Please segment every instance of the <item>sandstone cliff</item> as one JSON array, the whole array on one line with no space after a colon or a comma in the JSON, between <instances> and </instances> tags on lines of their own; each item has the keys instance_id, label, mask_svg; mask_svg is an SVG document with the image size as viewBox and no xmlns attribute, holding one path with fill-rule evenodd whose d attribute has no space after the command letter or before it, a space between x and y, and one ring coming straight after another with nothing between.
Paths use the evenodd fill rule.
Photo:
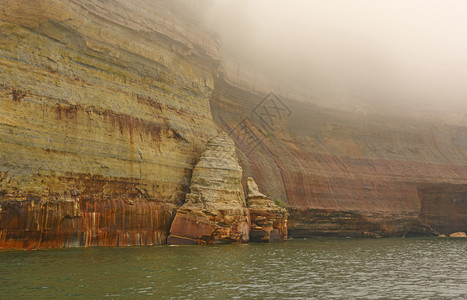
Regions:
<instances>
[{"instance_id":1,"label":"sandstone cliff","mask_svg":"<svg viewBox=\"0 0 467 300\"><path fill-rule=\"evenodd\" d=\"M214 72L219 58L217 41L188 21L181 20L160 1L150 1L9 0L0 2L0 181L0 247L54 247L112 245L140 245L165 243L174 212L183 202L194 164L208 139L217 133L210 112L209 99L214 88Z\"/></svg>"},{"instance_id":2,"label":"sandstone cliff","mask_svg":"<svg viewBox=\"0 0 467 300\"><path fill-rule=\"evenodd\" d=\"M363 236L367 232L376 232L382 235L431 235L440 232L447 233L464 230L467 226L466 211L467 203L467 120L460 118L443 119L443 112L438 112L439 118L428 118L429 112L420 118L420 111L413 111L414 118L387 112L350 112L337 106L333 109L317 105L303 103L279 94L291 114L289 118L283 113L281 122L277 129L271 130L254 111L262 104L266 93L253 88L238 81L226 77L218 79L211 101L211 108L215 121L227 131L235 132L244 119L261 142L254 143L255 147L240 147L240 161L245 173L255 178L262 189L268 191L271 196L286 200L290 215L288 224L289 236ZM236 136L235 142L242 145L244 136Z\"/></svg>"},{"instance_id":3,"label":"sandstone cliff","mask_svg":"<svg viewBox=\"0 0 467 300\"><path fill-rule=\"evenodd\" d=\"M33 0L3 0L0 6L0 247L31 248L112 245L111 246L165 244L176 211L184 202L191 181L192 171L208 140L218 134L218 127L232 134L246 117L248 126L262 139L254 149L242 146L236 134L232 135L238 147L245 182L247 176L255 177L261 189L284 201L290 212L288 227L290 236L339 235L361 236L366 232L388 235L447 233L467 230L467 126L465 117L425 118L418 108L403 116L359 107L352 110L341 109L346 105L320 99L312 103L304 103L305 96L277 90L277 86L266 81L259 86L253 85L256 81L226 67L216 37L202 29L194 20L182 16L165 1ZM253 112L270 91L275 91L289 111L277 127L271 129Z\"/></svg>"}]
</instances>

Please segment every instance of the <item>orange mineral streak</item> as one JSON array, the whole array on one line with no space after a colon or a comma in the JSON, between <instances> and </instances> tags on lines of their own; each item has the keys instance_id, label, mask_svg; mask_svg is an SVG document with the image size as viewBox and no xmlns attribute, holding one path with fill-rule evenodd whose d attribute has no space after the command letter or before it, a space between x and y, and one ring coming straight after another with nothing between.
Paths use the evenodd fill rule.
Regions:
<instances>
[{"instance_id":1,"label":"orange mineral streak","mask_svg":"<svg viewBox=\"0 0 467 300\"><path fill-rule=\"evenodd\" d=\"M207 140L218 132L210 114L209 101L213 88L213 75L219 61L218 42L189 21L178 17L161 1L117 1L111 4L95 0L14 0L0 2L0 193L0 248L37 248L110 245L116 246L164 244L176 209L183 203L195 161Z\"/></svg>"},{"instance_id":2,"label":"orange mineral streak","mask_svg":"<svg viewBox=\"0 0 467 300\"><path fill-rule=\"evenodd\" d=\"M67 247L116 246L140 246L165 244L168 233L168 225L172 220L172 212L170 207L143 200L129 204L120 199L96 200L78 197L72 201L62 202L47 202L35 200L13 201L4 203L3 208L7 213L2 214L0 236L0 248L33 249Z\"/></svg>"}]
</instances>

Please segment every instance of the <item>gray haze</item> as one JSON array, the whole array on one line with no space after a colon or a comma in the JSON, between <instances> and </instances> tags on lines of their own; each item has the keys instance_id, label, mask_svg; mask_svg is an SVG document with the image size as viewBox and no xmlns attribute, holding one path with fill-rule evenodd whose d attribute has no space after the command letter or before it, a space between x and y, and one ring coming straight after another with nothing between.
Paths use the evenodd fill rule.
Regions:
<instances>
[{"instance_id":1,"label":"gray haze","mask_svg":"<svg viewBox=\"0 0 467 300\"><path fill-rule=\"evenodd\" d=\"M226 55L244 63L252 65L278 77L298 82L311 88L342 88L360 96L379 101L408 101L415 103L434 105L442 108L467 111L467 1L462 0L438 1L431 0L387 1L365 0L222 0L208 2L210 9L204 15L207 26L219 33L222 39Z\"/></svg>"}]
</instances>

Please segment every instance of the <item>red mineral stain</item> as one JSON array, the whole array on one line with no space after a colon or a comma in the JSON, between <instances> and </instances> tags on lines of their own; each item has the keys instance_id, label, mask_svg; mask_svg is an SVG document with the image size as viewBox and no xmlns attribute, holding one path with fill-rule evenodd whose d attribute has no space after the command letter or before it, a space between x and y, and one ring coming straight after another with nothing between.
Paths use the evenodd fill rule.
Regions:
<instances>
[{"instance_id":1,"label":"red mineral stain","mask_svg":"<svg viewBox=\"0 0 467 300\"><path fill-rule=\"evenodd\" d=\"M30 197L21 202L15 199L8 200L2 199L2 209L0 213L0 248L37 249L41 248L107 246L157 245L166 243L167 238L175 207L160 202L142 198L140 193L135 189L137 182L125 180L113 180L100 176L95 176L82 174L70 178L81 191L81 195L72 197L65 200L45 199L37 197ZM111 193L104 195L102 191L104 186L108 187ZM64 177L62 181L68 180Z\"/></svg>"},{"instance_id":2,"label":"red mineral stain","mask_svg":"<svg viewBox=\"0 0 467 300\"><path fill-rule=\"evenodd\" d=\"M18 89L13 88L12 91L12 97L13 101L19 101L25 97L26 95L26 93L25 92Z\"/></svg>"}]
</instances>

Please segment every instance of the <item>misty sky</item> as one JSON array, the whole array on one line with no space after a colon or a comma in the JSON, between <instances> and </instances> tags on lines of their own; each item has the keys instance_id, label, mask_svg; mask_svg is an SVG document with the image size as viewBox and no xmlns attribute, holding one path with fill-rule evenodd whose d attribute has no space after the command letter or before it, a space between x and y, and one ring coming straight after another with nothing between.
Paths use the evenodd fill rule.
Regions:
<instances>
[{"instance_id":1,"label":"misty sky","mask_svg":"<svg viewBox=\"0 0 467 300\"><path fill-rule=\"evenodd\" d=\"M209 26L219 32L223 40L224 46L229 55L250 64L256 64L271 74L301 82L305 85L327 87L342 87L361 95L381 101L395 99L426 103L436 103L445 107L461 107L467 114L467 1L462 0L438 1L431 0L391 1L361 0L344 1L332 0L213 0L214 9L206 16Z\"/></svg>"}]
</instances>

